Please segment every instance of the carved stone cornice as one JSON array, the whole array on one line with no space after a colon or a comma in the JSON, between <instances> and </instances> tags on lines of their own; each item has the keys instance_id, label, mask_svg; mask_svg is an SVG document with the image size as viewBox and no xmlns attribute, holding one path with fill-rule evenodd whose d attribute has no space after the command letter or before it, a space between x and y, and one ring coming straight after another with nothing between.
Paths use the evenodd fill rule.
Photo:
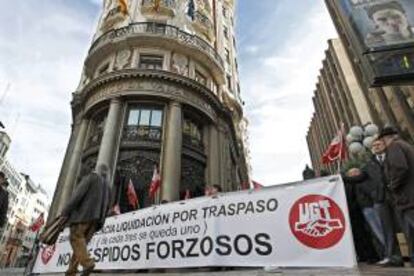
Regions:
<instances>
[{"instance_id":1,"label":"carved stone cornice","mask_svg":"<svg viewBox=\"0 0 414 276\"><path fill-rule=\"evenodd\" d=\"M201 84L191 79L172 73L164 71L128 69L110 73L96 79L89 83L81 92L83 106L87 110L97 103L115 96L129 96L138 95L159 97L177 101L189 104L203 111L214 121L216 121L217 113L225 113L229 114L230 112L218 99L216 95Z\"/></svg>"}]
</instances>

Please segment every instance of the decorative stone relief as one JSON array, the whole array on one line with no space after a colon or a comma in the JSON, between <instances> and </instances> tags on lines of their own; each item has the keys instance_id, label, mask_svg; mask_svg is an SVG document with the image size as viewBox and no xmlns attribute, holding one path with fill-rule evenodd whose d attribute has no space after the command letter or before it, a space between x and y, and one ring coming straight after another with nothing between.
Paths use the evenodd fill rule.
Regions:
<instances>
[{"instance_id":1,"label":"decorative stone relief","mask_svg":"<svg viewBox=\"0 0 414 276\"><path fill-rule=\"evenodd\" d=\"M119 52L118 53L115 60L115 65L114 65L116 70L124 69L125 68L129 65L130 65L132 53L131 50L127 49Z\"/></svg>"},{"instance_id":2,"label":"decorative stone relief","mask_svg":"<svg viewBox=\"0 0 414 276\"><path fill-rule=\"evenodd\" d=\"M153 16L164 16L173 17L175 16L176 0L142 0L142 5L141 10L142 14Z\"/></svg>"},{"instance_id":3,"label":"decorative stone relief","mask_svg":"<svg viewBox=\"0 0 414 276\"><path fill-rule=\"evenodd\" d=\"M210 2L210 0L196 0L197 6L197 10L205 14L206 15L211 16L211 12L212 10Z\"/></svg>"},{"instance_id":4,"label":"decorative stone relief","mask_svg":"<svg viewBox=\"0 0 414 276\"><path fill-rule=\"evenodd\" d=\"M189 74L189 64L188 59L186 56L179 54L175 53L172 58L172 70L173 72L187 77Z\"/></svg>"},{"instance_id":5,"label":"decorative stone relief","mask_svg":"<svg viewBox=\"0 0 414 276\"><path fill-rule=\"evenodd\" d=\"M188 103L195 106L207 114L214 120L217 116L210 104L198 96L193 92L177 85L174 85L170 83L158 81L153 81L145 79L126 80L113 82L106 84L101 87L87 99L85 106L86 110L96 103L104 99L117 94L126 94L130 90L132 94L136 91L151 92L151 95L159 95L175 99L181 102Z\"/></svg>"}]
</instances>

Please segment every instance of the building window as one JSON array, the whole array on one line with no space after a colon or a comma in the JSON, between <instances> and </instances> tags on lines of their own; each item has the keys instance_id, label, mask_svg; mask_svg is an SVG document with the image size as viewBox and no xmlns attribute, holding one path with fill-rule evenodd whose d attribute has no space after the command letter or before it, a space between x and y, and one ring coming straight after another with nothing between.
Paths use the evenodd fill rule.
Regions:
<instances>
[{"instance_id":1,"label":"building window","mask_svg":"<svg viewBox=\"0 0 414 276\"><path fill-rule=\"evenodd\" d=\"M224 5L222 8L222 13L224 18L227 18L227 9Z\"/></svg>"},{"instance_id":2,"label":"building window","mask_svg":"<svg viewBox=\"0 0 414 276\"><path fill-rule=\"evenodd\" d=\"M206 86L207 84L207 79L202 73L197 70L195 72L195 80L200 83Z\"/></svg>"},{"instance_id":3,"label":"building window","mask_svg":"<svg viewBox=\"0 0 414 276\"><path fill-rule=\"evenodd\" d=\"M229 39L229 30L227 26L222 27L224 28L223 31L224 35L226 39Z\"/></svg>"},{"instance_id":4,"label":"building window","mask_svg":"<svg viewBox=\"0 0 414 276\"><path fill-rule=\"evenodd\" d=\"M230 92L234 92L232 90L232 80L230 75L227 75L227 85Z\"/></svg>"},{"instance_id":5,"label":"building window","mask_svg":"<svg viewBox=\"0 0 414 276\"><path fill-rule=\"evenodd\" d=\"M162 70L163 66L163 56L155 55L140 55L139 68L142 69L161 70Z\"/></svg>"},{"instance_id":6,"label":"building window","mask_svg":"<svg viewBox=\"0 0 414 276\"><path fill-rule=\"evenodd\" d=\"M162 136L163 111L159 108L141 107L143 108L134 107L129 110L127 124L124 130L124 140L131 141L160 141Z\"/></svg>"},{"instance_id":7,"label":"building window","mask_svg":"<svg viewBox=\"0 0 414 276\"><path fill-rule=\"evenodd\" d=\"M91 125L89 133L88 146L92 147L93 146L99 146L102 139L106 121L107 112L106 110L100 112L93 117L91 121Z\"/></svg>"},{"instance_id":8,"label":"building window","mask_svg":"<svg viewBox=\"0 0 414 276\"><path fill-rule=\"evenodd\" d=\"M230 57L230 52L226 47L225 49L225 55L227 63L230 64L231 63L230 60L231 60Z\"/></svg>"},{"instance_id":9,"label":"building window","mask_svg":"<svg viewBox=\"0 0 414 276\"><path fill-rule=\"evenodd\" d=\"M203 147L202 134L201 126L195 122L189 119L184 119L183 126L183 144L186 145L201 148Z\"/></svg>"}]
</instances>

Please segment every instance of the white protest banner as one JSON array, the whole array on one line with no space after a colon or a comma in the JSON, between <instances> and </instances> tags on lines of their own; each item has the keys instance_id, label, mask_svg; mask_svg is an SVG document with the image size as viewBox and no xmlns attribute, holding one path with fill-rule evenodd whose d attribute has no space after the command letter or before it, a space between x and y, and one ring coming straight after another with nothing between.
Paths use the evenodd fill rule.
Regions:
<instances>
[{"instance_id":1,"label":"white protest banner","mask_svg":"<svg viewBox=\"0 0 414 276\"><path fill-rule=\"evenodd\" d=\"M103 229L95 235L89 245L89 251L96 263L96 270L120 270L154 268L202 267L209 266L258 267L269 266L292 267L354 267L356 264L350 224L343 183L339 175L304 182L275 186L255 191L246 191L222 194L215 198L205 197L153 207L130 213L108 218ZM39 253L34 270L35 273L47 273L62 272L66 270L71 254L71 248L68 240L69 230L63 232L55 246L43 248Z\"/></svg>"}]
</instances>

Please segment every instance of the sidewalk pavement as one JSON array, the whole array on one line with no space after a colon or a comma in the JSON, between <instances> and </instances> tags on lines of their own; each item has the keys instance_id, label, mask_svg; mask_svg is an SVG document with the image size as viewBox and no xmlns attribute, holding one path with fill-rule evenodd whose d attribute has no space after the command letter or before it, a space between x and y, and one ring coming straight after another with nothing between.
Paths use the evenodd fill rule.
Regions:
<instances>
[{"instance_id":1,"label":"sidewalk pavement","mask_svg":"<svg viewBox=\"0 0 414 276\"><path fill-rule=\"evenodd\" d=\"M414 268L382 268L374 266L361 265L357 270L341 269L281 269L271 273L269 273L263 270L235 270L231 271L209 272L204 269L201 271L190 270L178 271L174 273L97 273L91 274L94 276L130 276L134 275L147 276L149 275L154 276L181 276L185 274L189 276L273 276L271 275L280 276L355 276L414 276ZM0 270L0 276L23 276L23 269L8 269L6 270ZM62 276L65 274L48 274L48 276Z\"/></svg>"}]
</instances>

